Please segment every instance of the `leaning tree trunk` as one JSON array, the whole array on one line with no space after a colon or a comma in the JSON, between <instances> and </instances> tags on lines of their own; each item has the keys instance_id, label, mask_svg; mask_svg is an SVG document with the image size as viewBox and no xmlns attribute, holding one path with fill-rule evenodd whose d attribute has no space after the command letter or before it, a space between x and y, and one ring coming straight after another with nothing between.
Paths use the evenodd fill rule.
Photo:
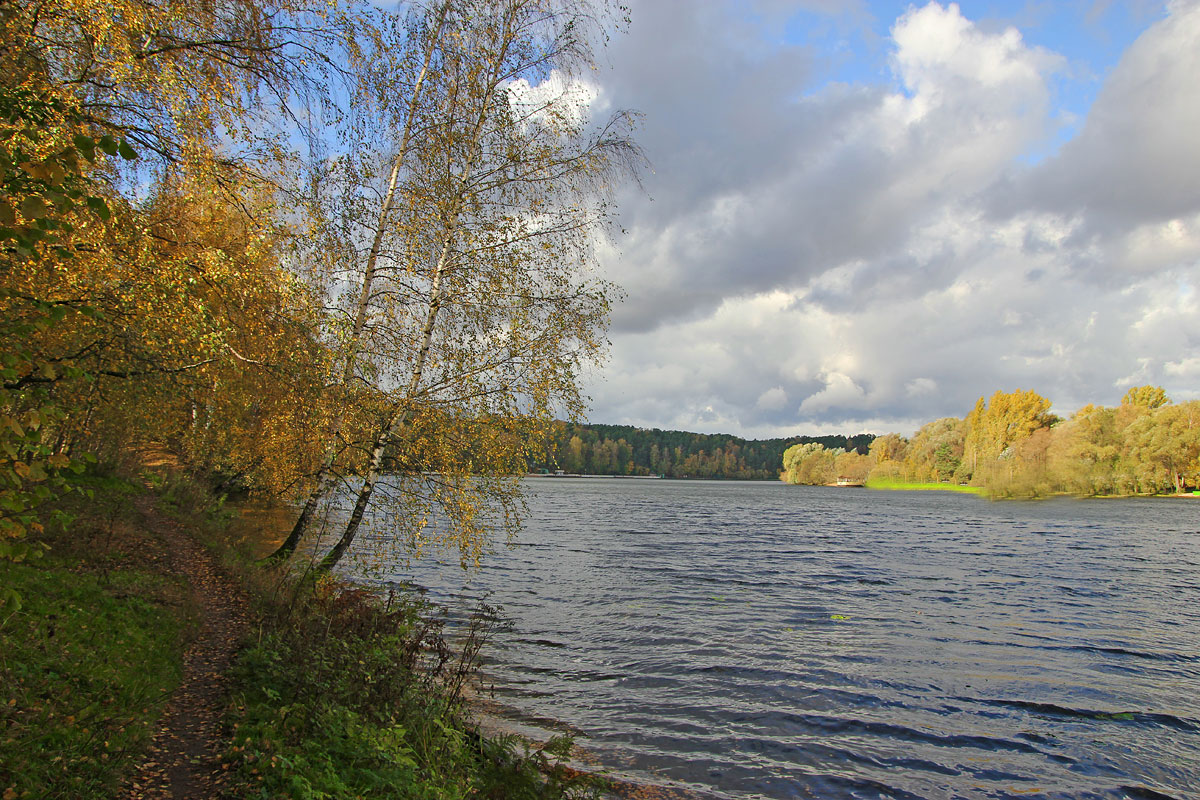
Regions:
<instances>
[{"instance_id":1,"label":"leaning tree trunk","mask_svg":"<svg viewBox=\"0 0 1200 800\"><path fill-rule=\"evenodd\" d=\"M402 411L398 405L391 417L382 427L373 444L370 461L353 510L341 537L334 547L322 560L318 569L326 572L337 564L354 540L381 473L383 458L386 447L396 432L406 424L409 412L405 407ZM430 291L431 297L422 334L421 345L407 389L406 399L414 399L420 387L440 308L443 288L443 278L448 267L451 248L451 237L448 231L436 266Z\"/></svg>"},{"instance_id":2,"label":"leaning tree trunk","mask_svg":"<svg viewBox=\"0 0 1200 800\"><path fill-rule=\"evenodd\" d=\"M434 29L423 54L423 62L410 99L399 149L391 168L388 185L375 226L372 244L363 273L363 284L360 292L340 386L348 386L354 375L363 333L365 329L377 266L388 218L394 209L398 179L410 147L414 120L433 56L443 28L450 4L448 0L440 6ZM338 451L337 440L341 433L345 417L344 409L338 409L328 432L328 443L324 460L317 474L315 483L289 536L266 560L273 562L289 558L310 527L321 500L334 483L334 466Z\"/></svg>"},{"instance_id":3,"label":"leaning tree trunk","mask_svg":"<svg viewBox=\"0 0 1200 800\"><path fill-rule=\"evenodd\" d=\"M457 225L467 193L467 179L480 153L480 141L487 119L487 102L480 107L470 141L467 160L458 179L458 189L444 218L444 236L430 285L430 306L426 309L425 325L421 330L420 346L402 401L412 401L419 393L433 339L433 332L437 330L438 312L442 310L445 273L450 268L450 255ZM319 570L327 571L334 567L358 534L359 526L379 479L379 470L383 463L383 452L388 443L407 422L409 412L407 408L394 414L376 438L371 453L371 463L364 478L352 512L340 539L320 563ZM495 66L499 65L502 59L498 59Z\"/></svg>"},{"instance_id":4,"label":"leaning tree trunk","mask_svg":"<svg viewBox=\"0 0 1200 800\"><path fill-rule=\"evenodd\" d=\"M374 440L370 463L349 521L339 541L322 561L319 568L326 571L338 563L353 542L379 479L385 448L403 440L403 428L407 425L416 403L422 400L427 360L442 307L450 302L446 281L451 265L453 249L462 232L462 218L471 199L472 180L484 155L483 138L485 128L493 113L504 113L510 103L497 93L506 77L510 59L530 35L530 22L541 17L535 12L542 6L530 0L510 0L495 6L500 19L490 20L494 27L486 27L488 21L469 20L468 24L486 26L476 30L481 37L496 36L494 41L473 42L477 49L462 52L463 63L450 65L448 77L453 83L447 100L449 107L442 112L449 126L461 119L466 129L459 145L441 155L445 171L432 175L434 185L450 184L439 222L442 228L439 254L429 279L426 313L422 330L416 338L419 348L406 387L397 394L391 417ZM497 180L502 184L506 181L500 172L483 182L485 192L488 181ZM515 182L525 180L527 176L519 175L507 179ZM564 47L571 47L571 35L565 34ZM467 30L462 39L470 38L471 32ZM463 86L477 80L479 84Z\"/></svg>"},{"instance_id":5,"label":"leaning tree trunk","mask_svg":"<svg viewBox=\"0 0 1200 800\"><path fill-rule=\"evenodd\" d=\"M392 418L385 424L374 442L371 460L353 511L340 539L319 565L320 570L327 571L337 564L354 540L379 478L385 448L407 421L409 410L408 403L418 397L443 298L445 276L449 268L453 244L468 191L468 180L480 156L483 131L489 116L489 98L499 84L501 71L513 39L507 37L492 57L486 90L477 110L465 151L466 155L456 182L457 186L443 217L443 237L437 262L434 268L429 289L429 303L420 339L420 346L406 390Z\"/></svg>"},{"instance_id":6,"label":"leaning tree trunk","mask_svg":"<svg viewBox=\"0 0 1200 800\"><path fill-rule=\"evenodd\" d=\"M329 553L323 558L318 567L318 571L327 571L337 564L353 541L372 496L374 487L380 476L383 457L392 427L388 425L378 436L373 445L369 467L344 533Z\"/></svg>"}]
</instances>

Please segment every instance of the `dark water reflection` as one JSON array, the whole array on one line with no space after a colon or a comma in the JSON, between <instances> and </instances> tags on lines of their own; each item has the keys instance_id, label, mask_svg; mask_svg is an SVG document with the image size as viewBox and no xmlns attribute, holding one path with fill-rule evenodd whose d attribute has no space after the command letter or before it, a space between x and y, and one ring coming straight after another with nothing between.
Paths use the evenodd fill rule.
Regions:
<instances>
[{"instance_id":1,"label":"dark water reflection","mask_svg":"<svg viewBox=\"0 0 1200 800\"><path fill-rule=\"evenodd\" d=\"M1200 500L1144 500L989 503L970 496L700 482L545 479L531 483L530 520L516 547L497 551L477 573L464 573L453 558L397 569L389 578L415 581L452 608L467 608L483 595L503 606L515 627L494 644L487 669L516 720L553 719L586 735L585 743L606 765L637 778L695 788L713 797L827 798L1200 797Z\"/></svg>"}]
</instances>

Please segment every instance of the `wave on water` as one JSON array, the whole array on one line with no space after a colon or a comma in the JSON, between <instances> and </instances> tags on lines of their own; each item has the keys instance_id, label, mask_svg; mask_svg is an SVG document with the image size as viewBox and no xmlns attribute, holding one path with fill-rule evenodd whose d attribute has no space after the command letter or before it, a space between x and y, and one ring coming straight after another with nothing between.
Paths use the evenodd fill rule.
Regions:
<instances>
[{"instance_id":1,"label":"wave on water","mask_svg":"<svg viewBox=\"0 0 1200 800\"><path fill-rule=\"evenodd\" d=\"M529 522L515 548L498 550L477 572L425 562L398 568L390 578L424 585L431 600L462 610L484 597L503 607L513 626L494 639L484 666L502 715L523 729L571 730L593 760L635 786L659 786L687 797L726 798L1200 798L1200 536L1200 505L1171 503L991 503L960 495L856 492L783 485L565 479L531 486Z\"/></svg>"}]
</instances>

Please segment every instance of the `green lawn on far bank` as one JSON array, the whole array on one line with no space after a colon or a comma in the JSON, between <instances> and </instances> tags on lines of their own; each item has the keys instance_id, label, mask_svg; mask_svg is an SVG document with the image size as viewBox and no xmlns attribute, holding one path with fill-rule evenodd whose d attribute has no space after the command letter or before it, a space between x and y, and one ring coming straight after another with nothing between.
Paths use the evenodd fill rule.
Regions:
<instances>
[{"instance_id":1,"label":"green lawn on far bank","mask_svg":"<svg viewBox=\"0 0 1200 800\"><path fill-rule=\"evenodd\" d=\"M948 482L909 482L887 479L872 479L867 481L866 489L918 491L943 491L982 495L986 494L984 487L964 485Z\"/></svg>"}]
</instances>

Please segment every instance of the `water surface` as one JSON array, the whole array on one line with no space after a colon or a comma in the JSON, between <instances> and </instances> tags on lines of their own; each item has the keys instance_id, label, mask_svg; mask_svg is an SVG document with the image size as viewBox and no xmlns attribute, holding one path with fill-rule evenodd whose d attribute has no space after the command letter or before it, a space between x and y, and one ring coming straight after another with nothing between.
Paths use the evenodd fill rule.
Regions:
<instances>
[{"instance_id":1,"label":"water surface","mask_svg":"<svg viewBox=\"0 0 1200 800\"><path fill-rule=\"evenodd\" d=\"M514 626L492 645L485 671L512 720L573 730L605 766L637 780L684 787L714 798L1196 798L1200 787L1200 501L1161 499L989 503L973 496L739 483L544 478L530 482L530 518L515 547L494 552L479 571L464 573L455 557L396 568L386 577L425 585L434 599L461 613L482 597L501 605Z\"/></svg>"}]
</instances>

